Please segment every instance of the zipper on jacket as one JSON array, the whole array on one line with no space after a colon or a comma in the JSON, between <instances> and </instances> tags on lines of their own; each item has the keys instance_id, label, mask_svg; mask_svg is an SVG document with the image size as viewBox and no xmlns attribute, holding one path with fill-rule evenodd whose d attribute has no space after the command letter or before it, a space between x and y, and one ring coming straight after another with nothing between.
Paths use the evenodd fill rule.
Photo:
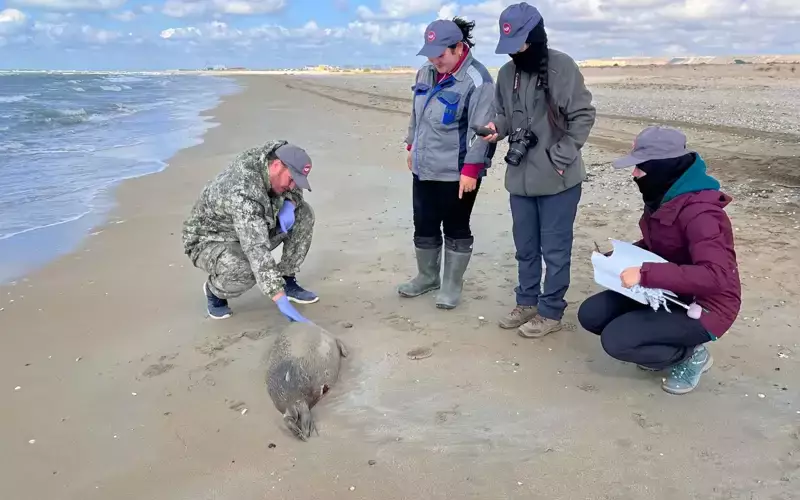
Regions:
<instances>
[{"instance_id":1,"label":"zipper on jacket","mask_svg":"<svg viewBox=\"0 0 800 500\"><path fill-rule=\"evenodd\" d=\"M436 93L444 88L444 84L449 82L453 80L453 75L449 75L434 86L430 89L429 94L425 103L421 111L420 115L424 120L424 113L428 105ZM418 148L414 147L414 158L417 162L418 168L418 176L420 172L419 168L418 157ZM417 144L417 137L418 131L420 127L418 125L415 129L414 140L414 144Z\"/></svg>"}]
</instances>

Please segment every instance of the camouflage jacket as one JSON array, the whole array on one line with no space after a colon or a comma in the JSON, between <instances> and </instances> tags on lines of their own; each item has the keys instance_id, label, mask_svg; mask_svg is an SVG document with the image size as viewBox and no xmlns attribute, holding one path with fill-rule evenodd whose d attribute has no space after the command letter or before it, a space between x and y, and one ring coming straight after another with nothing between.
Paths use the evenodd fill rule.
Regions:
<instances>
[{"instance_id":1,"label":"camouflage jacket","mask_svg":"<svg viewBox=\"0 0 800 500\"><path fill-rule=\"evenodd\" d=\"M230 165L205 186L183 225L183 243L185 252L194 263L198 254L209 243L239 242L248 259L259 287L264 294L270 297L282 289L284 283L271 252L270 235L276 235L278 224L277 215L285 199L292 200L297 207L304 202L301 189L297 188L281 195L271 194L266 159L268 154L287 142L283 140L275 140L258 147L251 148L237 155Z\"/></svg>"}]
</instances>

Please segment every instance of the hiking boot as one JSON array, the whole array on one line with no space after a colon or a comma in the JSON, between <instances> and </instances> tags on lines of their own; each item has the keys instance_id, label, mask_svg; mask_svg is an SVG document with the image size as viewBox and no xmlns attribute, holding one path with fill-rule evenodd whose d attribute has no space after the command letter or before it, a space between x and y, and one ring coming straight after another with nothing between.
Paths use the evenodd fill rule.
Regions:
<instances>
[{"instance_id":1,"label":"hiking boot","mask_svg":"<svg viewBox=\"0 0 800 500\"><path fill-rule=\"evenodd\" d=\"M537 313L532 319L518 328L519 335L525 338L540 338L557 331L561 330L562 326L561 322L543 317Z\"/></svg>"},{"instance_id":2,"label":"hiking boot","mask_svg":"<svg viewBox=\"0 0 800 500\"><path fill-rule=\"evenodd\" d=\"M499 321L499 326L504 329L514 329L518 328L536 316L538 312L538 306L529 306L517 305L511 312Z\"/></svg>"},{"instance_id":3,"label":"hiking boot","mask_svg":"<svg viewBox=\"0 0 800 500\"><path fill-rule=\"evenodd\" d=\"M312 292L305 289L298 284L295 277L291 276L284 276L285 285L284 286L284 291L288 299L293 302L301 304L309 304L317 302L319 299L317 295Z\"/></svg>"},{"instance_id":4,"label":"hiking boot","mask_svg":"<svg viewBox=\"0 0 800 500\"><path fill-rule=\"evenodd\" d=\"M210 317L214 319L224 319L230 317L232 313L227 300L216 297L208 288L208 282L205 282L203 286L204 293L207 299L207 310Z\"/></svg>"},{"instance_id":5,"label":"hiking boot","mask_svg":"<svg viewBox=\"0 0 800 500\"><path fill-rule=\"evenodd\" d=\"M460 303L463 287L463 276L466 270L471 257L471 249L468 251L456 251L449 248L445 248L445 253L443 275L441 288L436 298L436 307L440 309L453 309Z\"/></svg>"},{"instance_id":6,"label":"hiking boot","mask_svg":"<svg viewBox=\"0 0 800 500\"><path fill-rule=\"evenodd\" d=\"M682 362L675 365L671 368L669 376L664 379L662 383L662 389L671 394L681 395L692 391L698 384L702 374L709 370L713 364L713 359L710 353L703 344L695 347L692 356Z\"/></svg>"},{"instance_id":7,"label":"hiking boot","mask_svg":"<svg viewBox=\"0 0 800 500\"><path fill-rule=\"evenodd\" d=\"M415 251L418 273L414 278L409 281L398 286L397 291L399 295L409 298L418 296L436 289L440 288L441 282L440 274L441 268L441 246L434 248L425 248L415 247Z\"/></svg>"}]
</instances>

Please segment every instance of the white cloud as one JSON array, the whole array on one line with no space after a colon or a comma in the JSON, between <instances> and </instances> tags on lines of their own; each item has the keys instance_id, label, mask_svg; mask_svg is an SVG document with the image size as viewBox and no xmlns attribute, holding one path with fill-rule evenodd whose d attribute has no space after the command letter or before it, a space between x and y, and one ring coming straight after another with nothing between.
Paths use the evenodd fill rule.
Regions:
<instances>
[{"instance_id":1,"label":"white cloud","mask_svg":"<svg viewBox=\"0 0 800 500\"><path fill-rule=\"evenodd\" d=\"M43 23L35 22L32 28L32 35L35 41L41 42L46 41L58 43L73 43L93 45L100 45L109 43L117 40L123 37L123 34L119 32L95 28L87 25Z\"/></svg>"},{"instance_id":2,"label":"white cloud","mask_svg":"<svg viewBox=\"0 0 800 500\"><path fill-rule=\"evenodd\" d=\"M615 55L701 55L706 53L756 52L779 46L784 51L800 47L794 34L800 24L800 2L796 0L542 0L536 3L543 15L552 46L564 50L577 59ZM314 20L299 28L286 28L276 25L266 25L255 28L240 29L223 23L202 24L165 30L161 37L173 40L189 39L198 44L212 40L231 40L240 45L253 45L266 41L275 42L293 40L315 45L330 51L345 49L351 57L356 57L355 50L341 44L333 48L324 46L325 42L362 40L375 47L391 45L399 49L395 53L414 54L421 41L425 25L437 18L450 18L457 15L476 21L474 36L477 54L485 59L493 58L499 32L498 19L503 9L518 0L490 0L468 4L442 0L383 0L376 12L362 6L356 13L358 19L343 26L321 28ZM767 9L770 13L782 8L788 14L781 20L762 14ZM429 13L431 18L411 23L407 19ZM297 42L286 48L290 50L300 47ZM358 45L358 51L364 50L366 46Z\"/></svg>"},{"instance_id":3,"label":"white cloud","mask_svg":"<svg viewBox=\"0 0 800 500\"><path fill-rule=\"evenodd\" d=\"M111 17L117 20L124 22L129 22L133 20L137 17L135 13L131 10L128 10L117 13L111 14Z\"/></svg>"},{"instance_id":4,"label":"white cloud","mask_svg":"<svg viewBox=\"0 0 800 500\"><path fill-rule=\"evenodd\" d=\"M286 5L286 0L167 0L162 10L165 15L178 18L187 17L198 17L207 14L228 14L243 15L266 14L281 11Z\"/></svg>"},{"instance_id":5,"label":"white cloud","mask_svg":"<svg viewBox=\"0 0 800 500\"><path fill-rule=\"evenodd\" d=\"M115 9L120 7L125 4L126 0L9 0L9 4L52 10L74 10L101 11Z\"/></svg>"},{"instance_id":6,"label":"white cloud","mask_svg":"<svg viewBox=\"0 0 800 500\"><path fill-rule=\"evenodd\" d=\"M0 12L0 36L14 34L23 29L27 21L27 16L22 12L16 9L6 9L1 11Z\"/></svg>"},{"instance_id":7,"label":"white cloud","mask_svg":"<svg viewBox=\"0 0 800 500\"><path fill-rule=\"evenodd\" d=\"M498 17L504 7L520 0L382 0L374 11L363 6L364 0L323 0L341 8L360 5L349 22L325 26L311 19L302 25L289 27L271 23L254 26L251 20L241 21L243 15L279 12L290 0L167 0L163 3L129 4L127 10L119 8L126 0L6 0L5 4L49 5L42 13L9 7L0 11L0 45L59 45L74 47L87 44L97 47L112 44L140 45L143 52L158 47L164 60L177 57L180 65L192 60L180 56L189 54L199 61L216 60L229 65L269 66L274 64L299 65L318 63L345 64L349 63L420 64L424 59L415 55L423 40L424 27L432 20L460 15L475 21L476 55L489 66L504 62L507 57L493 55L499 32ZM669 56L782 52L800 52L800 0L537 0L534 4L541 10L552 46L578 58L639 55ZM124 21L160 11L180 20L156 36L143 31L124 34L90 27L80 10L62 10L68 5L75 9L110 10L104 16ZM127 54L124 48L115 47L113 54Z\"/></svg>"},{"instance_id":8,"label":"white cloud","mask_svg":"<svg viewBox=\"0 0 800 500\"><path fill-rule=\"evenodd\" d=\"M377 13L368 7L362 5L356 8L356 13L359 19L364 21L377 20L402 20L417 15L435 12L442 6L443 0L381 0L380 5L380 9Z\"/></svg>"},{"instance_id":9,"label":"white cloud","mask_svg":"<svg viewBox=\"0 0 800 500\"><path fill-rule=\"evenodd\" d=\"M751 0L750 10L757 15L766 18L775 18L800 17L800 1L796 0Z\"/></svg>"}]
</instances>

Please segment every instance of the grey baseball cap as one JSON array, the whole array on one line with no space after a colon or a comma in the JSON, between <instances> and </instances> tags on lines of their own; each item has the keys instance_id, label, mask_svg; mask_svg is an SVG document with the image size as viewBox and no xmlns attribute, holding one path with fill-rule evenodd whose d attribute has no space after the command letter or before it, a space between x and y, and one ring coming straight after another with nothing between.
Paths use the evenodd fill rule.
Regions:
<instances>
[{"instance_id":1,"label":"grey baseball cap","mask_svg":"<svg viewBox=\"0 0 800 500\"><path fill-rule=\"evenodd\" d=\"M500 37L495 52L498 54L512 54L520 51L525 42L530 31L543 19L538 9L524 2L520 3L511 5L502 11L499 19Z\"/></svg>"},{"instance_id":2,"label":"grey baseball cap","mask_svg":"<svg viewBox=\"0 0 800 500\"><path fill-rule=\"evenodd\" d=\"M429 24L424 33L424 44L417 55L433 58L441 56L447 47L451 46L463 40L463 34L457 24L450 20L436 20Z\"/></svg>"},{"instance_id":3,"label":"grey baseball cap","mask_svg":"<svg viewBox=\"0 0 800 500\"><path fill-rule=\"evenodd\" d=\"M660 126L651 126L644 129L636 136L631 153L613 161L613 167L619 169L632 167L650 160L677 158L693 152L686 148L687 140L685 134L678 129Z\"/></svg>"},{"instance_id":4,"label":"grey baseball cap","mask_svg":"<svg viewBox=\"0 0 800 500\"><path fill-rule=\"evenodd\" d=\"M285 164L288 168L292 178L297 186L304 190L312 191L307 178L312 168L312 163L310 157L303 149L288 143L276 149L275 153L279 160Z\"/></svg>"}]
</instances>

